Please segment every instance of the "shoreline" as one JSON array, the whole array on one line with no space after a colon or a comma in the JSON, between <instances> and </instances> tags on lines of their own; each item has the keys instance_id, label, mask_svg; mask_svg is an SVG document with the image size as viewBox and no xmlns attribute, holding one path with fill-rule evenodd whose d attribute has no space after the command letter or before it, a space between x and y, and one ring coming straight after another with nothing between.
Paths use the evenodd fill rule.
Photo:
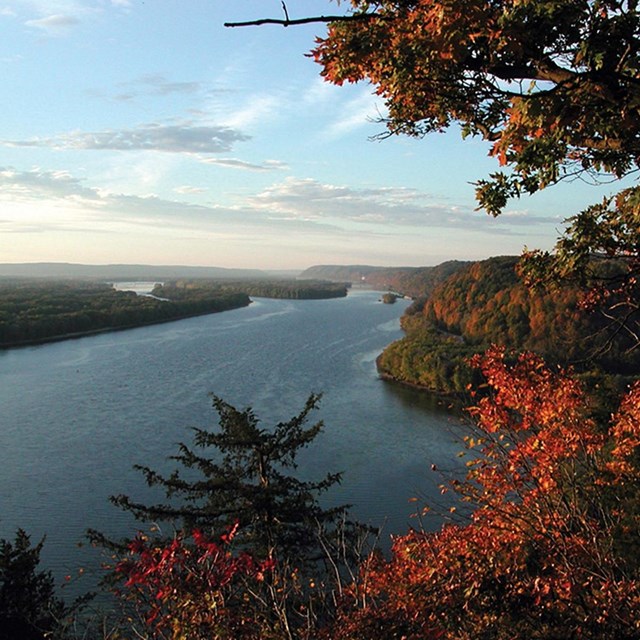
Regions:
<instances>
[{"instance_id":1,"label":"shoreline","mask_svg":"<svg viewBox=\"0 0 640 640\"><path fill-rule=\"evenodd\" d=\"M13 343L0 343L0 352L7 350L23 348L59 342L108 333L112 333L179 321L186 319L230 311L243 308L250 305L252 302L250 299L248 304L215 311L209 311L190 314L169 318L155 320L127 325L100 328L77 332L62 334Z\"/></svg>"}]
</instances>

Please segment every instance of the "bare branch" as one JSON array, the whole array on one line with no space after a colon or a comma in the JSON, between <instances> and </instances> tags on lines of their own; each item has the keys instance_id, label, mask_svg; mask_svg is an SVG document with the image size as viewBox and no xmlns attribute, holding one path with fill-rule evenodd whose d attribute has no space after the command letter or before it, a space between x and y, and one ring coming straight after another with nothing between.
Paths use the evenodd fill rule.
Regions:
<instances>
[{"instance_id":1,"label":"bare branch","mask_svg":"<svg viewBox=\"0 0 640 640\"><path fill-rule=\"evenodd\" d=\"M224 27L232 28L234 27L257 26L268 24L273 24L280 25L285 27L313 23L327 23L341 21L355 21L372 19L376 18L381 19L390 19L375 13L362 13L343 15L316 16L290 20L285 12L286 19L276 19L268 18L242 22L230 22L224 23Z\"/></svg>"}]
</instances>

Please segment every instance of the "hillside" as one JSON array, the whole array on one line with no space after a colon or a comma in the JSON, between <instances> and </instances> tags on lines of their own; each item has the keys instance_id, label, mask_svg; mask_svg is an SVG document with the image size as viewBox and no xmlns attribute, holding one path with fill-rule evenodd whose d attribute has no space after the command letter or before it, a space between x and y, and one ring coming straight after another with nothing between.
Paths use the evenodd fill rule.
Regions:
<instances>
[{"instance_id":1,"label":"hillside","mask_svg":"<svg viewBox=\"0 0 640 640\"><path fill-rule=\"evenodd\" d=\"M462 392L473 380L465 360L473 354L483 351L492 344L499 344L511 349L536 351L553 364L571 365L584 374L606 373L610 379L635 374L640 366L640 357L626 351L631 345L624 343L622 333L614 336L609 332L606 320L601 314L587 312L580 308L580 297L577 289L563 288L552 292L529 290L519 280L515 271L518 257L498 257L466 265L436 286L426 302L412 304L401 321L406 337L389 346L377 361L382 376L442 392Z\"/></svg>"},{"instance_id":2,"label":"hillside","mask_svg":"<svg viewBox=\"0 0 640 640\"><path fill-rule=\"evenodd\" d=\"M436 266L424 267L381 267L361 265L318 265L311 267L300 274L299 279L312 279L365 284L379 290L393 290L415 298L427 297L438 284L469 263L460 261L448 261Z\"/></svg>"}]
</instances>

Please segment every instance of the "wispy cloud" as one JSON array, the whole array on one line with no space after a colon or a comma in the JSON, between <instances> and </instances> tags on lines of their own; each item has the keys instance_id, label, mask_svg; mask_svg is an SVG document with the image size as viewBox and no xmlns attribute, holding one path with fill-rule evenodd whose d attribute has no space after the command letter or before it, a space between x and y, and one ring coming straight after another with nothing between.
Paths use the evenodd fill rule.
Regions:
<instances>
[{"instance_id":1,"label":"wispy cloud","mask_svg":"<svg viewBox=\"0 0 640 640\"><path fill-rule=\"evenodd\" d=\"M16 147L41 147L57 149L133 151L160 151L174 153L224 153L230 151L235 143L250 140L249 136L236 129L226 126L200 125L189 122L178 124L158 124L154 123L141 125L133 129L112 129L95 132L73 132L48 138L34 138L26 140L3 140L0 144Z\"/></svg>"},{"instance_id":2,"label":"wispy cloud","mask_svg":"<svg viewBox=\"0 0 640 640\"><path fill-rule=\"evenodd\" d=\"M328 126L324 131L325 135L334 138L340 137L364 126L366 126L385 117L386 113L386 108L379 99L372 95L370 89L361 90L361 92L349 100L340 111L340 117Z\"/></svg>"},{"instance_id":3,"label":"wispy cloud","mask_svg":"<svg viewBox=\"0 0 640 640\"><path fill-rule=\"evenodd\" d=\"M11 16L21 21L28 27L39 31L49 36L64 36L87 19L103 13L108 5L118 10L129 10L131 4L130 0L112 0L106 3L96 3L89 0L5 0L4 7L0 8L0 15Z\"/></svg>"},{"instance_id":4,"label":"wispy cloud","mask_svg":"<svg viewBox=\"0 0 640 640\"><path fill-rule=\"evenodd\" d=\"M11 200L22 202L40 201L44 199L71 199L76 202L83 201L95 201L99 198L97 190L87 188L82 186L81 182L65 171L46 171L36 168L29 171L19 171L10 167L2 167L0 171L0 200Z\"/></svg>"},{"instance_id":5,"label":"wispy cloud","mask_svg":"<svg viewBox=\"0 0 640 640\"><path fill-rule=\"evenodd\" d=\"M307 234L331 232L340 235L340 228L328 223L274 218L264 211L255 209L242 202L234 206L202 205L150 195L142 196L112 192L84 185L82 181L64 172L54 172L35 168L29 171L19 171L10 167L0 168L0 201L3 205L3 222L0 232L22 232L26 228L35 229L41 224L48 228L52 225L65 230L69 224L83 230L105 229L124 224L179 230L183 232L202 230L231 231L238 233L261 233L303 232ZM8 216L6 212L20 210L20 215ZM57 213L45 215L52 211Z\"/></svg>"},{"instance_id":6,"label":"wispy cloud","mask_svg":"<svg viewBox=\"0 0 640 640\"><path fill-rule=\"evenodd\" d=\"M80 20L74 16L70 15L56 14L37 19L28 20L24 23L30 27L35 27L43 30L49 33L53 33L61 31L65 31L74 26L79 24Z\"/></svg>"},{"instance_id":7,"label":"wispy cloud","mask_svg":"<svg viewBox=\"0 0 640 640\"><path fill-rule=\"evenodd\" d=\"M162 97L174 95L195 95L204 90L202 83L195 81L174 81L170 80L164 75L160 73L154 73L145 75L130 81L122 82L117 85L117 93L111 96L106 95L100 91L92 91L91 94L122 102L126 102L131 101L143 96L157 96Z\"/></svg>"},{"instance_id":8,"label":"wispy cloud","mask_svg":"<svg viewBox=\"0 0 640 640\"><path fill-rule=\"evenodd\" d=\"M275 160L267 160L260 164L251 163L235 158L215 158L208 157L200 159L203 163L230 168L256 172L268 172L285 170L289 168L285 163Z\"/></svg>"},{"instance_id":9,"label":"wispy cloud","mask_svg":"<svg viewBox=\"0 0 640 640\"><path fill-rule=\"evenodd\" d=\"M360 189L344 186L321 183L313 179L290 178L271 186L246 201L249 206L266 212L275 217L298 218L308 220L347 221L355 223L391 226L412 226L426 228L434 227L467 229L473 227L480 231L492 233L511 233L512 227L554 222L546 218L531 216L521 212L517 215L507 216L492 225L487 224L486 215L476 213L468 207L463 207L440 201L426 193L404 187L383 187Z\"/></svg>"},{"instance_id":10,"label":"wispy cloud","mask_svg":"<svg viewBox=\"0 0 640 640\"><path fill-rule=\"evenodd\" d=\"M256 124L264 124L265 121L270 120L283 109L283 104L281 99L274 95L262 94L264 95L253 95L248 98L243 106L239 106L223 115L219 116L220 121L229 127L248 128Z\"/></svg>"},{"instance_id":11,"label":"wispy cloud","mask_svg":"<svg viewBox=\"0 0 640 640\"><path fill-rule=\"evenodd\" d=\"M199 194L204 193L208 190L206 188L198 187L187 185L182 185L184 186L177 187L173 190L177 193L187 195L192 194Z\"/></svg>"},{"instance_id":12,"label":"wispy cloud","mask_svg":"<svg viewBox=\"0 0 640 640\"><path fill-rule=\"evenodd\" d=\"M238 233L262 230L265 234L290 233L318 234L335 238L345 237L357 230L359 236L376 237L426 234L435 229L465 232L470 230L501 235L519 235L518 227L551 221L522 214L500 222L488 223L486 217L468 210L436 202L426 194L414 190L394 187L362 189L320 183L314 180L291 178L272 186L253 196L243 198L228 206L193 204L175 199L161 198L152 194L144 196L118 193L84 185L82 181L63 171L47 171L37 168L22 172L9 167L0 169L0 201L12 205L6 209L24 206L31 211L30 217L15 216L13 228L4 214L3 231L22 229L35 223L41 205L44 210L54 208L74 213L74 218L86 227L97 223L102 229L114 224L152 225L168 229L193 230L233 230ZM184 186L174 190L183 195L200 193L201 189L195 186ZM60 219L56 216L43 220L43 224L59 223Z\"/></svg>"}]
</instances>

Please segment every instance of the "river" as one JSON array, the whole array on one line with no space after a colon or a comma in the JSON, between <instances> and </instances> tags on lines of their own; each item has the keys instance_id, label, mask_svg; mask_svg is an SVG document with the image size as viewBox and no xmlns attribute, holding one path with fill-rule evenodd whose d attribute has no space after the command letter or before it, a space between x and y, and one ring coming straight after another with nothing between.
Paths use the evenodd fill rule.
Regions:
<instances>
[{"instance_id":1,"label":"river","mask_svg":"<svg viewBox=\"0 0 640 640\"><path fill-rule=\"evenodd\" d=\"M17 527L25 528L35 542L47 534L41 564L52 571L58 581L96 563L95 553L78 547L88 526L115 535L131 535L137 525L107 501L109 495L123 493L146 502L152 497L140 474L131 467L137 463L167 472L174 468L167 457L176 452L176 442L190 440L189 427L216 423L209 396L213 392L238 407L252 406L265 426L299 413L310 391L324 394L319 409L311 418L324 420L325 430L300 457L300 476L318 479L330 471L344 471L344 480L326 499L335 504L351 503L355 518L384 528L384 538L418 524L410 515L423 500L437 500L439 477L430 470L432 464L451 467L460 448L458 419L429 396L380 381L376 373L375 358L387 344L400 337L399 318L407 303L381 304L378 293L360 290L339 299L311 301L256 299L249 307L175 322L32 347L0 351L0 538L12 538Z\"/></svg>"}]
</instances>

